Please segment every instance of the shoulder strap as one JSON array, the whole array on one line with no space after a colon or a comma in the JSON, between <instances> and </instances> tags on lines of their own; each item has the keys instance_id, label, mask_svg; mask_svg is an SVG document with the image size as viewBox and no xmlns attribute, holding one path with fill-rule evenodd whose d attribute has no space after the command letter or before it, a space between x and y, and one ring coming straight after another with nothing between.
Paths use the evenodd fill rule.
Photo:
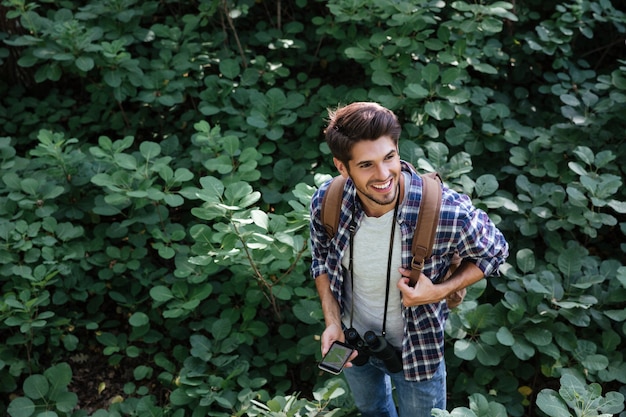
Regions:
<instances>
[{"instance_id":1,"label":"shoulder strap","mask_svg":"<svg viewBox=\"0 0 626 417\"><path fill-rule=\"evenodd\" d=\"M441 179L437 173L422 174L423 183L422 202L412 245L412 253L414 257L414 261L419 261L423 265L424 259L430 256L436 231L441 203ZM337 233L339 222L344 187L347 180L343 176L337 175L331 182L322 200L321 215L321 221L330 240ZM427 225L431 225L431 229L425 231L421 230ZM404 187L401 188L401 197L403 197L403 191Z\"/></svg>"},{"instance_id":2,"label":"shoulder strap","mask_svg":"<svg viewBox=\"0 0 626 417\"><path fill-rule=\"evenodd\" d=\"M412 252L413 258L411 264L412 272L411 283L414 284L419 278L424 265L424 260L430 256L434 242L442 200L441 179L437 173L422 174L423 183L422 198L416 227L412 243Z\"/></svg>"},{"instance_id":3,"label":"shoulder strap","mask_svg":"<svg viewBox=\"0 0 626 417\"><path fill-rule=\"evenodd\" d=\"M325 229L329 239L332 239L338 231L338 227L341 210L342 200L344 187L347 179L340 175L334 177L325 194L322 200L321 213L321 221Z\"/></svg>"}]
</instances>

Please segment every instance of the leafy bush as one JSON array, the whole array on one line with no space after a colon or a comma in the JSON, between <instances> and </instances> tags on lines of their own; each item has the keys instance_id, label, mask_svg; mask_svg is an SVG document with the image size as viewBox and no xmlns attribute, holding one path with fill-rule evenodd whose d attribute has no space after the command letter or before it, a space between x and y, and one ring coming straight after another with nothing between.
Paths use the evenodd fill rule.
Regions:
<instances>
[{"instance_id":1,"label":"leafy bush","mask_svg":"<svg viewBox=\"0 0 626 417\"><path fill-rule=\"evenodd\" d=\"M401 155L422 170L438 170L450 186L469 195L492 216L511 243L512 254L502 273L471 288L468 300L451 314L447 330L450 405L454 415L624 414L616 404L626 394L626 364L619 348L626 338L626 202L621 161L625 157L626 59L620 46L626 32L626 17L614 1L581 1L554 5L542 1L510 2L305 0L254 2L249 0L75 2L4 0L0 6L0 412L25 417L49 412L68 416L355 414L343 390L315 368L323 319L312 280L308 276L308 201L317 185L334 172L328 150L321 140L326 108L357 100L375 100L397 112L403 123ZM93 363L103 363L121 387L107 385L90 394L101 400L90 408L71 394L88 388L79 371ZM584 398L591 414L584 414L572 397Z\"/></svg>"}]
</instances>

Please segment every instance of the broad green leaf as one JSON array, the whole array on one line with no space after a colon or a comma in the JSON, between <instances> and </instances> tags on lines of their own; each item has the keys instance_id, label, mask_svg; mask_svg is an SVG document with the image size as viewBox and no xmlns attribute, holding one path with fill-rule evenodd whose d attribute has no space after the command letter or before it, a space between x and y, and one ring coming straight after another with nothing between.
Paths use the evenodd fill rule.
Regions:
<instances>
[{"instance_id":1,"label":"broad green leaf","mask_svg":"<svg viewBox=\"0 0 626 417\"><path fill-rule=\"evenodd\" d=\"M256 225L260 227L264 230L267 231L269 226L269 218L267 214L261 210L252 210L251 213L251 217L253 221Z\"/></svg>"},{"instance_id":2,"label":"broad green leaf","mask_svg":"<svg viewBox=\"0 0 626 417\"><path fill-rule=\"evenodd\" d=\"M498 182L495 176L491 174L486 174L481 176L476 180L475 191L477 197L482 197L490 195L496 192L498 188Z\"/></svg>"},{"instance_id":3,"label":"broad green leaf","mask_svg":"<svg viewBox=\"0 0 626 417\"><path fill-rule=\"evenodd\" d=\"M288 300L292 299L293 292L291 288L291 287L283 285L277 286L279 285L274 285L271 290L272 294L278 299L283 300Z\"/></svg>"},{"instance_id":4,"label":"broad green leaf","mask_svg":"<svg viewBox=\"0 0 626 417\"><path fill-rule=\"evenodd\" d=\"M56 408L60 411L66 413L71 413L76 407L78 403L78 397L76 393L67 391L61 391L51 399L56 402ZM49 417L55 417L54 415ZM40 416L45 417L41 415L41 413Z\"/></svg>"},{"instance_id":5,"label":"broad green leaf","mask_svg":"<svg viewBox=\"0 0 626 417\"><path fill-rule=\"evenodd\" d=\"M217 319L211 327L211 333L216 340L223 340L231 333L232 327L230 320L226 319Z\"/></svg>"},{"instance_id":6,"label":"broad green leaf","mask_svg":"<svg viewBox=\"0 0 626 417\"><path fill-rule=\"evenodd\" d=\"M477 355L477 349L475 344L467 340L457 340L454 344L454 352L457 357L465 360L470 361L475 359Z\"/></svg>"},{"instance_id":7,"label":"broad green leaf","mask_svg":"<svg viewBox=\"0 0 626 417\"><path fill-rule=\"evenodd\" d=\"M138 365L133 371L133 375L134 379L138 381L144 379L148 378L152 375L153 369L150 367L143 365Z\"/></svg>"},{"instance_id":8,"label":"broad green leaf","mask_svg":"<svg viewBox=\"0 0 626 417\"><path fill-rule=\"evenodd\" d=\"M344 50L347 57L353 59L357 61L366 61L371 59L372 57L371 53L359 47L349 47Z\"/></svg>"},{"instance_id":9,"label":"broad green leaf","mask_svg":"<svg viewBox=\"0 0 626 417\"><path fill-rule=\"evenodd\" d=\"M440 70L438 65L432 63L427 65L426 65L423 69L421 74L422 78L426 83L430 84L434 84L437 80L439 78Z\"/></svg>"},{"instance_id":10,"label":"broad green leaf","mask_svg":"<svg viewBox=\"0 0 626 417\"><path fill-rule=\"evenodd\" d=\"M512 350L516 357L523 361L528 360L534 356L535 352L535 348L528 342L524 339L520 338L516 338L516 342L511 346L511 350Z\"/></svg>"},{"instance_id":11,"label":"broad green leaf","mask_svg":"<svg viewBox=\"0 0 626 417\"><path fill-rule=\"evenodd\" d=\"M527 273L534 271L535 267L535 259L533 251L530 249L520 249L516 255L516 259L518 266L522 272Z\"/></svg>"},{"instance_id":12,"label":"broad green leaf","mask_svg":"<svg viewBox=\"0 0 626 417\"><path fill-rule=\"evenodd\" d=\"M82 71L87 72L94 68L95 64L93 59L91 57L85 56L79 56L75 61L75 63L76 67Z\"/></svg>"},{"instance_id":13,"label":"broad green leaf","mask_svg":"<svg viewBox=\"0 0 626 417\"><path fill-rule=\"evenodd\" d=\"M384 86L389 86L393 84L393 78L391 74L387 71L374 71L372 75L372 82L377 85Z\"/></svg>"},{"instance_id":14,"label":"broad green leaf","mask_svg":"<svg viewBox=\"0 0 626 417\"><path fill-rule=\"evenodd\" d=\"M573 152L585 163L588 165L593 165L595 159L593 151L588 147L586 146L577 146Z\"/></svg>"},{"instance_id":15,"label":"broad green leaf","mask_svg":"<svg viewBox=\"0 0 626 417\"><path fill-rule=\"evenodd\" d=\"M161 154L161 146L157 143L145 141L140 144L140 154L144 157L146 161L151 161L156 157Z\"/></svg>"},{"instance_id":16,"label":"broad green leaf","mask_svg":"<svg viewBox=\"0 0 626 417\"><path fill-rule=\"evenodd\" d=\"M439 121L449 119L453 119L455 116L454 108L449 102L442 101L427 102L424 108L426 113L434 118Z\"/></svg>"},{"instance_id":17,"label":"broad green leaf","mask_svg":"<svg viewBox=\"0 0 626 417\"><path fill-rule=\"evenodd\" d=\"M296 302L292 308L294 315L301 321L306 324L318 324L323 318L321 311L321 307L318 301L316 301L305 299L301 299Z\"/></svg>"},{"instance_id":18,"label":"broad green leaf","mask_svg":"<svg viewBox=\"0 0 626 417\"><path fill-rule=\"evenodd\" d=\"M276 88L271 88L266 94L267 101L268 105L268 111L272 114L277 114L280 110L284 108L287 102L287 98L284 93L282 89Z\"/></svg>"},{"instance_id":19,"label":"broad green leaf","mask_svg":"<svg viewBox=\"0 0 626 417\"><path fill-rule=\"evenodd\" d=\"M549 329L538 327L530 327L524 331L524 337L535 346L546 346L552 342L552 333Z\"/></svg>"},{"instance_id":20,"label":"broad green leaf","mask_svg":"<svg viewBox=\"0 0 626 417\"><path fill-rule=\"evenodd\" d=\"M218 179L211 176L200 178L200 185L202 186L202 190L197 193L199 198L203 199L205 201L215 203L220 203L225 189L224 184Z\"/></svg>"},{"instance_id":21,"label":"broad green leaf","mask_svg":"<svg viewBox=\"0 0 626 417\"><path fill-rule=\"evenodd\" d=\"M39 374L35 374L27 377L24 382L23 389L25 395L32 399L38 400L44 398L48 394L50 387L48 380L45 376Z\"/></svg>"},{"instance_id":22,"label":"broad green leaf","mask_svg":"<svg viewBox=\"0 0 626 417\"><path fill-rule=\"evenodd\" d=\"M116 153L114 156L114 160L117 165L122 168L130 170L137 170L137 162L134 156L128 154Z\"/></svg>"},{"instance_id":23,"label":"broad green leaf","mask_svg":"<svg viewBox=\"0 0 626 417\"><path fill-rule=\"evenodd\" d=\"M598 354L593 354L587 356L583 359L581 363L587 371L596 372L606 369L609 365L609 360L606 356Z\"/></svg>"},{"instance_id":24,"label":"broad green leaf","mask_svg":"<svg viewBox=\"0 0 626 417\"><path fill-rule=\"evenodd\" d=\"M232 157L236 155L239 151L240 143L239 138L233 135L229 135L231 136L226 136L222 138L224 151L230 156Z\"/></svg>"},{"instance_id":25,"label":"broad green leaf","mask_svg":"<svg viewBox=\"0 0 626 417\"><path fill-rule=\"evenodd\" d=\"M37 196L39 187L39 182L36 180L31 178L28 178L21 180L20 184L21 190L25 192L27 194L33 196Z\"/></svg>"},{"instance_id":26,"label":"broad green leaf","mask_svg":"<svg viewBox=\"0 0 626 417\"><path fill-rule=\"evenodd\" d=\"M565 403L560 397L556 391L549 389L543 389L537 396L536 403L539 408L547 415L553 417L571 417L569 409Z\"/></svg>"},{"instance_id":27,"label":"broad green leaf","mask_svg":"<svg viewBox=\"0 0 626 417\"><path fill-rule=\"evenodd\" d=\"M150 321L149 316L142 312L134 312L129 319L129 324L134 327L138 327L148 325Z\"/></svg>"},{"instance_id":28,"label":"broad green leaf","mask_svg":"<svg viewBox=\"0 0 626 417\"><path fill-rule=\"evenodd\" d=\"M497 341L506 346L512 346L515 342L515 338L508 328L504 327L500 327L497 332Z\"/></svg>"},{"instance_id":29,"label":"broad green leaf","mask_svg":"<svg viewBox=\"0 0 626 417\"><path fill-rule=\"evenodd\" d=\"M34 402L30 398L22 397L18 397L12 400L7 409L8 414L12 417L32 417L34 414L37 408Z\"/></svg>"},{"instance_id":30,"label":"broad green leaf","mask_svg":"<svg viewBox=\"0 0 626 417\"><path fill-rule=\"evenodd\" d=\"M492 75L498 74L498 70L493 66L487 63L473 62L472 65L474 69L482 73L489 74L494 74Z\"/></svg>"},{"instance_id":31,"label":"broad green leaf","mask_svg":"<svg viewBox=\"0 0 626 417\"><path fill-rule=\"evenodd\" d=\"M220 61L219 66L219 70L222 75L227 78L233 80L239 76L241 69L239 64L237 60L231 59L225 59Z\"/></svg>"},{"instance_id":32,"label":"broad green leaf","mask_svg":"<svg viewBox=\"0 0 626 417\"><path fill-rule=\"evenodd\" d=\"M267 325L263 322L256 320L245 324L241 327L243 332L248 332L257 337L264 337L268 333L269 329Z\"/></svg>"},{"instance_id":33,"label":"broad green leaf","mask_svg":"<svg viewBox=\"0 0 626 417\"><path fill-rule=\"evenodd\" d=\"M558 256L558 268L565 276L570 277L575 274L581 271L583 263L584 258L587 253L583 248L576 246L570 246Z\"/></svg>"}]
</instances>

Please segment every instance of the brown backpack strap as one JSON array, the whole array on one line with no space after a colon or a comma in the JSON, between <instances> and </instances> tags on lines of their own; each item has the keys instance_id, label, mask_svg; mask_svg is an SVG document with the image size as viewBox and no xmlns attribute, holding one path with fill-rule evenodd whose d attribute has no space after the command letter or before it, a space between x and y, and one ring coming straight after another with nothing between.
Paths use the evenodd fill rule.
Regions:
<instances>
[{"instance_id":1,"label":"brown backpack strap","mask_svg":"<svg viewBox=\"0 0 626 417\"><path fill-rule=\"evenodd\" d=\"M338 231L339 220L341 211L342 200L344 187L347 179L340 175L333 178L322 200L321 215L321 221L325 229L329 239L332 239Z\"/></svg>"},{"instance_id":2,"label":"brown backpack strap","mask_svg":"<svg viewBox=\"0 0 626 417\"><path fill-rule=\"evenodd\" d=\"M423 182L422 195L416 228L414 233L412 245L412 251L411 274L410 285L415 285L419 278L426 258L430 257L435 238L435 234L437 228L442 200L441 179L437 173L429 173L421 175Z\"/></svg>"}]
</instances>

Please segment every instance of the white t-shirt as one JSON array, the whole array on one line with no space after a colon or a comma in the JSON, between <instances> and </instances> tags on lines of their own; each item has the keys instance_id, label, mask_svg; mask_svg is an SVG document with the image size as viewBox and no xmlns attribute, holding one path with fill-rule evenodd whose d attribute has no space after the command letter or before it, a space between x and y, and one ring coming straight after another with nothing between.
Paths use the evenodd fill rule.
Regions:
<instances>
[{"instance_id":1,"label":"white t-shirt","mask_svg":"<svg viewBox=\"0 0 626 417\"><path fill-rule=\"evenodd\" d=\"M364 217L356 231L354 239L349 245L354 245L354 252L353 273L354 289L350 277L344 279L345 289L345 306L343 323L346 327L350 327L350 317L352 304L354 300L353 326L363 338L368 329L374 331L377 335L381 335L382 331L387 283L387 272L392 224L394 217L394 209L380 217ZM401 235L400 226L396 224L390 272L389 295L386 324L386 340L397 349L401 349L403 336L403 321L401 311L401 294L396 285L401 276L397 269L401 267ZM349 256L343 256L342 265L349 271ZM350 253L348 248L346 254Z\"/></svg>"}]
</instances>

